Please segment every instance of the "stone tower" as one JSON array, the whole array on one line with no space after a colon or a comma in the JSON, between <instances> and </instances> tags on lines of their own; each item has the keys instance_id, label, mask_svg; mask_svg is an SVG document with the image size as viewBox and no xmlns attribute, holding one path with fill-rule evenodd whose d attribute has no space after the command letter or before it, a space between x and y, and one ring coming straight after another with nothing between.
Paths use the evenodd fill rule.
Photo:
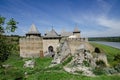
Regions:
<instances>
[{"instance_id":1,"label":"stone tower","mask_svg":"<svg viewBox=\"0 0 120 80\"><path fill-rule=\"evenodd\" d=\"M29 31L28 32L27 34L26 32L26 37L24 38L20 38L20 42L19 40L20 46L20 56L23 57L40 57L41 55L42 53L43 55L43 41L41 37L41 35L37 29L33 23Z\"/></svg>"},{"instance_id":2,"label":"stone tower","mask_svg":"<svg viewBox=\"0 0 120 80\"><path fill-rule=\"evenodd\" d=\"M74 32L73 30L73 35L77 37L78 38L82 37L80 35L80 31L77 26L76 28L75 26Z\"/></svg>"},{"instance_id":3,"label":"stone tower","mask_svg":"<svg viewBox=\"0 0 120 80\"><path fill-rule=\"evenodd\" d=\"M60 37L54 29L52 29L52 30L45 34L45 36L43 38L43 49L44 53L55 53L56 51L56 49L59 43Z\"/></svg>"}]
</instances>

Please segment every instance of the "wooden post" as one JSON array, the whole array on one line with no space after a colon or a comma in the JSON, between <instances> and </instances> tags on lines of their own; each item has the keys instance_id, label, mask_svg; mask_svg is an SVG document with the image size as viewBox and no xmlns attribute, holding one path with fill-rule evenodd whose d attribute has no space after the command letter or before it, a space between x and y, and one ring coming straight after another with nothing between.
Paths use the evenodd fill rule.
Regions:
<instances>
[{"instance_id":1,"label":"wooden post","mask_svg":"<svg viewBox=\"0 0 120 80\"><path fill-rule=\"evenodd\" d=\"M40 50L40 57L43 58L44 57L43 52L44 51Z\"/></svg>"}]
</instances>

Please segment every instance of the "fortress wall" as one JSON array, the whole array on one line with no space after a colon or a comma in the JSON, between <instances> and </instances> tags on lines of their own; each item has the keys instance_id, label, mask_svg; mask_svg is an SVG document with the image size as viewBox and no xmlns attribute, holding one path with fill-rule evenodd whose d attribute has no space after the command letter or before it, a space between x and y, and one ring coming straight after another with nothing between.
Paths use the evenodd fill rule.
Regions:
<instances>
[{"instance_id":1,"label":"fortress wall","mask_svg":"<svg viewBox=\"0 0 120 80\"><path fill-rule=\"evenodd\" d=\"M74 41L72 42L77 41L84 42L88 42L88 38L67 38L68 41Z\"/></svg>"},{"instance_id":2,"label":"fortress wall","mask_svg":"<svg viewBox=\"0 0 120 80\"><path fill-rule=\"evenodd\" d=\"M56 50L56 49L59 43L59 39L43 39L43 53L48 52L48 48L49 46L53 46L55 52Z\"/></svg>"},{"instance_id":3,"label":"fortress wall","mask_svg":"<svg viewBox=\"0 0 120 80\"><path fill-rule=\"evenodd\" d=\"M43 49L43 45L42 38L36 37L38 38L21 38L19 42L20 44L20 56L23 57L40 57L40 50L42 53Z\"/></svg>"},{"instance_id":4,"label":"fortress wall","mask_svg":"<svg viewBox=\"0 0 120 80\"><path fill-rule=\"evenodd\" d=\"M73 33L73 35L74 35L78 38L80 38L80 36L81 38L80 33Z\"/></svg>"},{"instance_id":5,"label":"fortress wall","mask_svg":"<svg viewBox=\"0 0 120 80\"><path fill-rule=\"evenodd\" d=\"M94 49L93 46L92 47L86 39L81 39L83 38L79 39L81 38L77 39L69 39L67 40L70 48L71 49L71 53L74 54L77 49L79 49L80 45L83 44L85 45L85 49L90 50L91 53Z\"/></svg>"}]
</instances>

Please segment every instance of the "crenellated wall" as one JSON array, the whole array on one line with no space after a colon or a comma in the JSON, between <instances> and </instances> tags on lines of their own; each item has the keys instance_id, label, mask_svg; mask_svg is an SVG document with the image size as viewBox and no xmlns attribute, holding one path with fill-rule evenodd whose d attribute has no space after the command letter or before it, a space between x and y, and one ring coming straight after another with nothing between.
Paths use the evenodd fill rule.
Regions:
<instances>
[{"instance_id":1,"label":"crenellated wall","mask_svg":"<svg viewBox=\"0 0 120 80\"><path fill-rule=\"evenodd\" d=\"M80 45L84 44L86 46L82 46L84 47L88 50L90 50L92 52L94 49L89 43L87 38L69 38L67 39L70 49L71 49L71 53L74 54L77 49L79 49Z\"/></svg>"},{"instance_id":2,"label":"crenellated wall","mask_svg":"<svg viewBox=\"0 0 120 80\"><path fill-rule=\"evenodd\" d=\"M23 57L40 57L40 53L44 52L43 51L43 41L41 37L34 37L30 38L20 38L19 42L20 46L20 56Z\"/></svg>"}]
</instances>

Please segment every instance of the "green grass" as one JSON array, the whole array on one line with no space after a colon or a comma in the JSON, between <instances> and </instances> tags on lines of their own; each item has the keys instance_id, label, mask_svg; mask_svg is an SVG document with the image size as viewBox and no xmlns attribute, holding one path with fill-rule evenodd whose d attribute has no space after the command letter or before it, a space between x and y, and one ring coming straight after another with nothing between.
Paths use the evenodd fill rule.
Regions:
<instances>
[{"instance_id":1,"label":"green grass","mask_svg":"<svg viewBox=\"0 0 120 80\"><path fill-rule=\"evenodd\" d=\"M103 52L107 55L108 60L109 64L111 64L112 67L115 63L114 59L113 61L115 55L120 54L120 49L115 48L101 44L91 42L91 44L95 47L97 47Z\"/></svg>"},{"instance_id":2,"label":"green grass","mask_svg":"<svg viewBox=\"0 0 120 80\"><path fill-rule=\"evenodd\" d=\"M105 76L105 75L94 77L90 77L78 75L75 75L63 72L44 72L41 74L42 73L37 73L30 76L29 76L27 80L119 80L120 76L115 75L113 76Z\"/></svg>"}]
</instances>

